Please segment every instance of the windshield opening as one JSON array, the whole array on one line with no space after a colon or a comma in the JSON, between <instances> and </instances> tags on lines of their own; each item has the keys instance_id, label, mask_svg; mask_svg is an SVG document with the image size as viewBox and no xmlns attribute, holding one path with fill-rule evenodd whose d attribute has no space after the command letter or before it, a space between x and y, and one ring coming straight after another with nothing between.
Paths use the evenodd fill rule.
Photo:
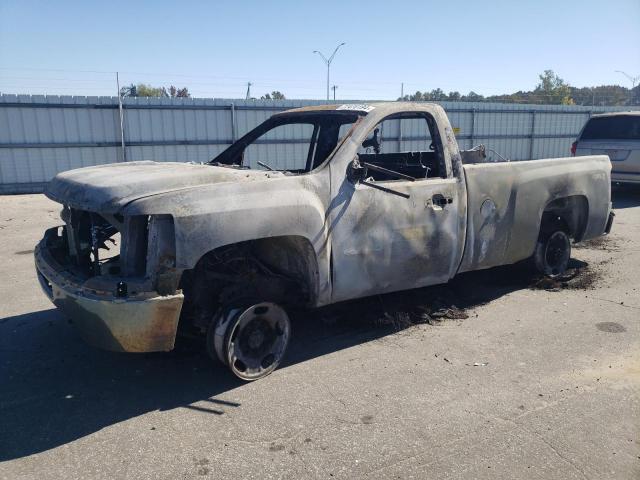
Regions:
<instances>
[{"instance_id":1,"label":"windshield opening","mask_svg":"<svg viewBox=\"0 0 640 480\"><path fill-rule=\"evenodd\" d=\"M245 135L209 163L233 166L239 168L284 171L294 173L305 173L313 170L322 164L350 131L353 125L361 115L357 112L333 111L285 115L276 115Z\"/></svg>"}]
</instances>

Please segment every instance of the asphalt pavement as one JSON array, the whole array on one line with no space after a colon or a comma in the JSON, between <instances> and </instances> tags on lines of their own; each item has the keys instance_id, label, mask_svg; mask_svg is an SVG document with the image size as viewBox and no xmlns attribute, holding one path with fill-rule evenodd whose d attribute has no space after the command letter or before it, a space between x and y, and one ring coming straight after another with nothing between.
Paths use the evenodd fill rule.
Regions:
<instances>
[{"instance_id":1,"label":"asphalt pavement","mask_svg":"<svg viewBox=\"0 0 640 480\"><path fill-rule=\"evenodd\" d=\"M527 276L519 265L464 275L448 286L354 302L339 309L298 314L293 323L293 341L285 363L268 378L245 384L206 357L198 342L182 341L175 352L160 354L122 354L100 351L84 344L70 322L56 311L39 289L33 266L32 250L46 227L59 224L59 206L40 195L0 196L0 478L13 479L140 479L269 478L606 479L640 479L640 188L615 191L616 219L610 237L574 247L571 275L551 285ZM422 301L458 306L464 313L437 322L415 324L403 315Z\"/></svg>"}]
</instances>

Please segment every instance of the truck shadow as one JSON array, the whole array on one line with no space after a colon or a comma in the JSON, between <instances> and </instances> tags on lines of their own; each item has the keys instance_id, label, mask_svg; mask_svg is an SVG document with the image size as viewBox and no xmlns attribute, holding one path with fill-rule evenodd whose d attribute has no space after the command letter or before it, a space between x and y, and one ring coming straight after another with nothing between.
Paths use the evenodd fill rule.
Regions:
<instances>
[{"instance_id":1,"label":"truck shadow","mask_svg":"<svg viewBox=\"0 0 640 480\"><path fill-rule=\"evenodd\" d=\"M198 341L181 341L173 352L162 354L120 354L101 351L85 346L70 323L55 309L0 319L0 376L2 383L0 394L0 461L15 459L54 448L131 418L150 412L186 408L209 414L202 421L213 421L220 415L233 414L243 407L233 400L233 391L244 386L221 366L210 361ZM298 312L293 315L293 337L288 356L282 369L339 350L371 341L412 326L414 321L393 321L404 318L399 312L409 312L434 303L460 312L488 302L510 292L531 286L533 277L521 264L461 275L449 284L353 301L310 312ZM155 429L152 415L147 428Z\"/></svg>"}]
</instances>

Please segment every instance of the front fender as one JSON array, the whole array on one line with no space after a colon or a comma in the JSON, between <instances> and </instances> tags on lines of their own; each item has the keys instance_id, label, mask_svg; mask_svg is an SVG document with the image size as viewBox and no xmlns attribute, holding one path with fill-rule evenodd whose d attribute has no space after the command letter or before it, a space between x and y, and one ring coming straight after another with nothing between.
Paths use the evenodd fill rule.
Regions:
<instances>
[{"instance_id":1,"label":"front fender","mask_svg":"<svg viewBox=\"0 0 640 480\"><path fill-rule=\"evenodd\" d=\"M313 247L317 259L320 278L320 303L330 287L329 254L327 244L327 229L325 221L326 202L329 197L328 181L322 172L307 175L291 176L258 182L243 182L214 185L168 193L132 202L125 210L124 214L169 214L173 216L176 236L176 269L192 269L205 254L214 249L230 244L257 239L282 236L298 236L307 239Z\"/></svg>"},{"instance_id":2,"label":"front fender","mask_svg":"<svg viewBox=\"0 0 640 480\"><path fill-rule=\"evenodd\" d=\"M225 245L256 239L283 236L300 236L310 241L318 255L324 245L324 223L322 206L307 193L288 191L270 197L254 194L239 195L235 200L211 212L174 218L176 233L177 267L185 269L193 268L200 258L209 251ZM288 198L284 202L280 195Z\"/></svg>"}]
</instances>

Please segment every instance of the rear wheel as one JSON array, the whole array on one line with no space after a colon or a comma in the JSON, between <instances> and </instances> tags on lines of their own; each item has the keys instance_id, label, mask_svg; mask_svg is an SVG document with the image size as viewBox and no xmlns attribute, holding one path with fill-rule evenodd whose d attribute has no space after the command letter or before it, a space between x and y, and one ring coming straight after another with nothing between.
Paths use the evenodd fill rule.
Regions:
<instances>
[{"instance_id":1,"label":"rear wheel","mask_svg":"<svg viewBox=\"0 0 640 480\"><path fill-rule=\"evenodd\" d=\"M571 249L570 238L564 229L558 225L553 228L544 229L541 234L537 243L533 258L536 269L541 273L550 277L556 277L563 274L567 269L571 254Z\"/></svg>"},{"instance_id":2,"label":"rear wheel","mask_svg":"<svg viewBox=\"0 0 640 480\"><path fill-rule=\"evenodd\" d=\"M289 340L291 331L289 318L284 309L275 303L267 302L250 302L234 306L230 306L221 309L209 328L207 336L207 345L210 355L214 353L222 363L228 366L234 375L246 381L253 381L264 377L277 368L284 356Z\"/></svg>"}]
</instances>

